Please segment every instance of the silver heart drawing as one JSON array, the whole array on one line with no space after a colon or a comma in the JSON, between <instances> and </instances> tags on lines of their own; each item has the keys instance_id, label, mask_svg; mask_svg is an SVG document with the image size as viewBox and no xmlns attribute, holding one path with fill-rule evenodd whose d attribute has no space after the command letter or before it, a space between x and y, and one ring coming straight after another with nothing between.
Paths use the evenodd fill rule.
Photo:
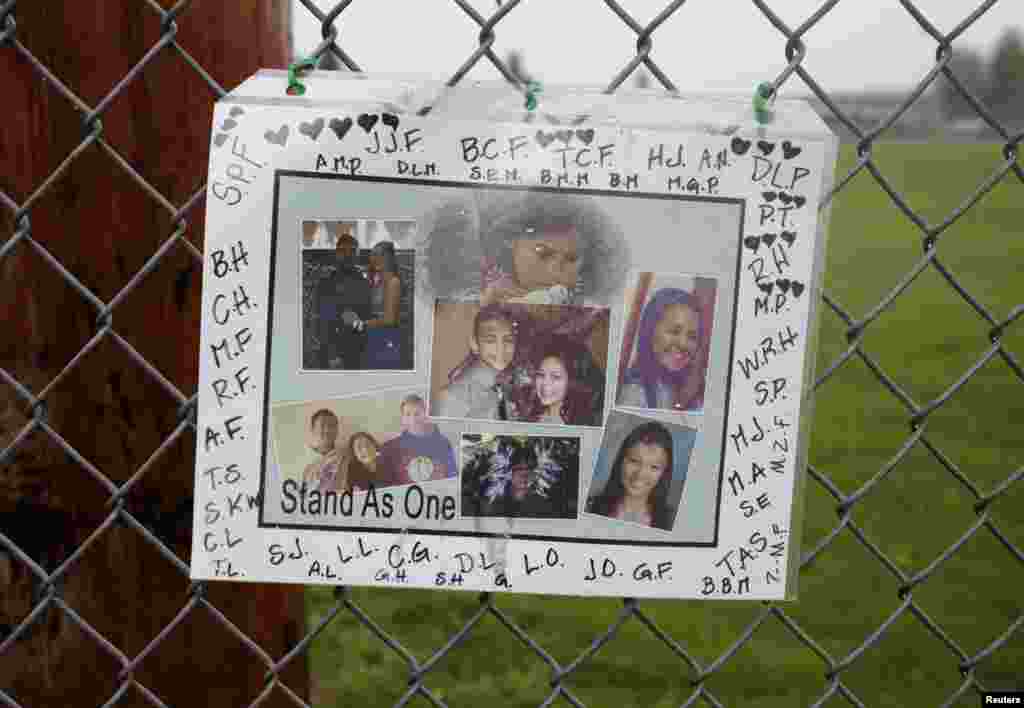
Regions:
<instances>
[{"instance_id":1,"label":"silver heart drawing","mask_svg":"<svg viewBox=\"0 0 1024 708\"><path fill-rule=\"evenodd\" d=\"M266 131L264 135L267 142L278 145L283 146L286 144L289 133L289 129L287 125L282 125L278 131Z\"/></svg>"},{"instance_id":2,"label":"silver heart drawing","mask_svg":"<svg viewBox=\"0 0 1024 708\"><path fill-rule=\"evenodd\" d=\"M219 133L214 136L213 142L216 147L221 147L229 136L225 133Z\"/></svg>"},{"instance_id":3,"label":"silver heart drawing","mask_svg":"<svg viewBox=\"0 0 1024 708\"><path fill-rule=\"evenodd\" d=\"M325 122L324 118L318 118L312 122L302 122L299 126L299 132L304 135L307 135L312 141L316 141L324 128Z\"/></svg>"},{"instance_id":4,"label":"silver heart drawing","mask_svg":"<svg viewBox=\"0 0 1024 708\"><path fill-rule=\"evenodd\" d=\"M229 114L232 118L238 117L238 116L243 114L244 110L239 106L235 106L230 109Z\"/></svg>"},{"instance_id":5,"label":"silver heart drawing","mask_svg":"<svg viewBox=\"0 0 1024 708\"><path fill-rule=\"evenodd\" d=\"M227 118L222 124L221 129L225 131L229 131L233 129L233 128L237 126L237 122L231 118Z\"/></svg>"}]
</instances>

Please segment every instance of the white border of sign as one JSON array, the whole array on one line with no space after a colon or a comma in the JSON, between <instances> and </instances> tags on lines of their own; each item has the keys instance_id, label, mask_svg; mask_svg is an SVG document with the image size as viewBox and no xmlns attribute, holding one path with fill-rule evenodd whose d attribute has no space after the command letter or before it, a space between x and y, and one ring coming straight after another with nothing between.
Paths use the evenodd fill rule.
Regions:
<instances>
[{"instance_id":1,"label":"white border of sign","mask_svg":"<svg viewBox=\"0 0 1024 708\"><path fill-rule=\"evenodd\" d=\"M260 523L260 472L267 426L265 388L272 278L268 249L275 218L275 193L279 174L337 171L362 180L410 179L410 164L427 173L422 179L445 184L473 183L459 140L464 135L490 136L514 156L520 186L542 186L542 176L563 172L564 152L555 152L557 126L402 113L392 154L347 147L372 133L361 128L360 115L380 116L396 108L352 99L348 103L318 104L311 94L304 99L225 98L215 106L209 165L196 456L192 578L198 580L396 586L573 595L764 600L794 599L799 548L799 525L810 406L804 395L764 402L753 381L740 375L737 359L763 350L763 342L787 330L798 335L799 345L782 357L763 356L762 367L788 380L788 390L805 392L813 366L815 325L823 266L825 214L816 208L830 187L838 144L823 127L815 138L756 128L752 121L718 130L630 128L620 124L578 124L570 129L587 135L586 145L614 145L612 160L590 150L587 189L641 195L736 200L744 204L742 245L723 456L717 543L673 547L434 534L371 529L357 531L285 528ZM785 278L770 276L763 257L782 230L789 236ZM687 164L649 164L652 146L677 145ZM218 378L232 381L233 398L216 397L211 389ZM727 165L705 171L701 165L725 155ZM610 353L618 356L619 332L612 332ZM760 494L770 495L771 507L757 508ZM746 493L733 494L737 474ZM246 306L233 308L241 290ZM557 188L576 193L575 184ZM770 468L769 458L783 461Z\"/></svg>"}]
</instances>

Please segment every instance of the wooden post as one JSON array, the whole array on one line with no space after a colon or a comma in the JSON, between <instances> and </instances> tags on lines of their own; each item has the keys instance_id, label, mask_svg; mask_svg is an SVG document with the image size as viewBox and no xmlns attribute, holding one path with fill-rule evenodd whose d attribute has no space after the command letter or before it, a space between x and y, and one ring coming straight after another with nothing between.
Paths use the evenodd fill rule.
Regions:
<instances>
[{"instance_id":1,"label":"wooden post","mask_svg":"<svg viewBox=\"0 0 1024 708\"><path fill-rule=\"evenodd\" d=\"M51 255L103 303L111 301L175 232L173 213L134 180L100 142L105 142L176 209L182 207L205 181L212 110L216 95L174 47L167 44L107 105L98 122L86 125L80 108L50 84L25 55L30 53L89 107L94 109L172 28L150 4L137 0L106 0L100 3L12 3L17 30L0 43L0 191L21 206L86 139L91 140L31 204L25 220L16 224L9 203L0 196L0 251L27 226L39 249L23 239L0 256L0 367L37 395L59 376L34 413L115 485L125 482L152 457L181 423L179 403L118 342L109 327L187 397L197 390L201 265L180 242L107 314L67 283L45 253ZM56 589L37 586L26 566L0 548L0 643L43 595L53 592L131 661L191 602L189 580L135 530L115 522L71 565ZM112 511L110 491L38 427L0 466L0 531L51 572L96 531ZM170 706L234 706L250 704L266 686L266 665L199 605L129 675ZM122 663L56 606L0 655L0 689L25 706L103 705L119 690ZM174 21L174 40L228 90L260 67L286 67L289 57L290 0L188 3ZM188 429L154 459L122 503L188 564L195 433ZM276 661L294 646L305 633L301 588L268 585L208 583L207 599ZM10 445L34 417L24 398L0 375L0 451ZM308 673L303 655L280 674L281 682L308 701ZM186 235L201 249L204 199L188 212ZM132 684L118 706L150 705ZM264 706L294 705L277 687ZM0 18L0 36L10 27ZM89 350L64 371L84 347Z\"/></svg>"}]
</instances>

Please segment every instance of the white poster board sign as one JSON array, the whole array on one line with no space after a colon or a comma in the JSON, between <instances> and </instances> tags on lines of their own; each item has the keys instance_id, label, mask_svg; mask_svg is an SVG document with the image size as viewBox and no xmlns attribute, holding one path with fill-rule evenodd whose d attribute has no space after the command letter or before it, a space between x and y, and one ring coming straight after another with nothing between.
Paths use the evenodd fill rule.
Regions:
<instances>
[{"instance_id":1,"label":"white poster board sign","mask_svg":"<svg viewBox=\"0 0 1024 708\"><path fill-rule=\"evenodd\" d=\"M593 91L547 88L537 111L525 112L520 95L505 84L483 83L450 89L426 82L315 71L302 98L286 96L284 72L260 72L216 105L213 125L207 205L192 578L291 583L377 585L603 596L766 599L794 598L808 407L806 403L824 250L824 215L816 209L831 181L838 141L805 103L779 101L771 124L758 127L747 99L681 99L648 92L606 96Z\"/></svg>"}]
</instances>

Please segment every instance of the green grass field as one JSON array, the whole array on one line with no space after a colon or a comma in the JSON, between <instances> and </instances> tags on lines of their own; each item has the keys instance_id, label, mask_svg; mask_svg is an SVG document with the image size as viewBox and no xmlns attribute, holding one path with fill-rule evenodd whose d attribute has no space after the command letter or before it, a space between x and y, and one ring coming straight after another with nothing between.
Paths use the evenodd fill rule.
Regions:
<instances>
[{"instance_id":1,"label":"green grass field","mask_svg":"<svg viewBox=\"0 0 1024 708\"><path fill-rule=\"evenodd\" d=\"M919 406L939 396L990 348L989 327L931 266L867 330L864 348ZM926 567L975 523L974 496L919 444L854 510L853 521L903 572L912 575ZM890 201L865 170L836 197L829 238L825 291L856 319L868 313L922 257L921 233ZM874 476L895 455L910 434L909 412L855 356L817 391L810 462L848 495ZM913 592L914 604L969 655L975 655L1024 616L1024 565L984 527ZM783 608L836 661L854 651L900 607L899 582L847 529L800 575L799 600ZM1024 465L1024 385L997 355L927 420L925 436L985 494ZM1012 174L939 238L939 259L998 321L1024 300L1024 185ZM842 683L869 707L941 706L960 684L959 659L908 611L841 675ZM537 706L550 693L550 667L490 615L427 676L426 684L452 706ZM690 694L692 671L641 623L630 618L612 640L568 677L567 686L588 706L657 708L682 705ZM794 637L778 619L770 616L748 642L705 683L723 705L747 708L791 708L811 705L829 690L826 663ZM343 609L312 645L310 660L316 706L390 706L408 689L408 664ZM1003 162L997 145L880 144L873 153L881 171L930 224L940 222ZM474 593L356 588L351 597L423 663L480 607ZM619 615L622 601L499 596L496 604L563 666L578 657ZM642 610L705 667L726 651L763 607L749 602L643 601ZM977 674L990 688L1024 687L1024 625L1004 647L978 666ZM803 548L815 546L838 522L835 501L819 483L808 479ZM990 507L989 516L1016 548L1024 550L1024 481L1019 481ZM818 350L819 373L847 348L846 325L824 305ZM335 604L330 589L311 589L306 596L310 629ZM1024 363L1024 321L1017 321L1002 338L1006 349ZM844 177L856 162L851 149L845 147L837 175ZM954 705L977 707L978 698L972 691ZM825 706L851 705L837 694ZM418 697L410 705L429 705Z\"/></svg>"}]
</instances>

